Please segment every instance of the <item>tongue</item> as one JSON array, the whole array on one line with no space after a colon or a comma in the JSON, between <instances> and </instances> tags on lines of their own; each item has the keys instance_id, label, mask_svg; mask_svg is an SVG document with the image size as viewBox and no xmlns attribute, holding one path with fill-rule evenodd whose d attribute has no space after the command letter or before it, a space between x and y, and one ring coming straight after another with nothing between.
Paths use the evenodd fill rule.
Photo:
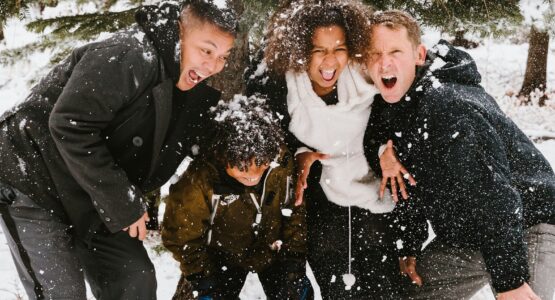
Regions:
<instances>
[{"instance_id":1,"label":"tongue","mask_svg":"<svg viewBox=\"0 0 555 300\"><path fill-rule=\"evenodd\" d=\"M383 84L387 87L385 88L392 88L395 84L397 80L396 77L394 77L392 78L387 79L383 78L382 79Z\"/></svg>"},{"instance_id":2,"label":"tongue","mask_svg":"<svg viewBox=\"0 0 555 300\"><path fill-rule=\"evenodd\" d=\"M323 79L328 81L333 79L335 72L322 72L322 75Z\"/></svg>"},{"instance_id":3,"label":"tongue","mask_svg":"<svg viewBox=\"0 0 555 300\"><path fill-rule=\"evenodd\" d=\"M189 73L190 78L194 80L194 81L198 81L200 78L196 72L192 70L190 70Z\"/></svg>"}]
</instances>

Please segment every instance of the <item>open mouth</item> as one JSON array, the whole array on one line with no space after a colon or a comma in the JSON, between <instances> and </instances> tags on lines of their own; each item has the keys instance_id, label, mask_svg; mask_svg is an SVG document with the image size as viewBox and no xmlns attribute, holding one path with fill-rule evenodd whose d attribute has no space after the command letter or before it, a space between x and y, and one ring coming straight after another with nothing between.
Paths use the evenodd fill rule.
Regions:
<instances>
[{"instance_id":1,"label":"open mouth","mask_svg":"<svg viewBox=\"0 0 555 300\"><path fill-rule=\"evenodd\" d=\"M188 74L191 81L196 84L208 76L201 73L201 72L194 70L190 70Z\"/></svg>"},{"instance_id":2,"label":"open mouth","mask_svg":"<svg viewBox=\"0 0 555 300\"><path fill-rule=\"evenodd\" d=\"M326 81L330 81L334 78L336 71L337 70L321 70L320 73L322 74L322 78Z\"/></svg>"},{"instance_id":3,"label":"open mouth","mask_svg":"<svg viewBox=\"0 0 555 300\"><path fill-rule=\"evenodd\" d=\"M397 79L397 78L393 76L389 76L387 77L382 77L382 82L386 88L393 88L395 86Z\"/></svg>"},{"instance_id":4,"label":"open mouth","mask_svg":"<svg viewBox=\"0 0 555 300\"><path fill-rule=\"evenodd\" d=\"M258 177L256 178L250 178L244 177L244 179L248 182L256 182L260 179Z\"/></svg>"}]
</instances>

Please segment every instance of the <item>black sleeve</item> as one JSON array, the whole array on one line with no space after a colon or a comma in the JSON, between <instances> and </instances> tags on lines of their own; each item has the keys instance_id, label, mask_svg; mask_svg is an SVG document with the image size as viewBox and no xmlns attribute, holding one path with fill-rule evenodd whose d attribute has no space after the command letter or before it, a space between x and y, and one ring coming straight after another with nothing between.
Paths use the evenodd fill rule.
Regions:
<instances>
[{"instance_id":1,"label":"black sleeve","mask_svg":"<svg viewBox=\"0 0 555 300\"><path fill-rule=\"evenodd\" d=\"M135 49L131 46L118 45L88 49L79 60L52 111L49 118L49 129L59 151L71 174L82 188L87 192L106 226L114 233L136 222L146 209L145 201L139 188L132 184L124 170L117 165L106 144L102 132L110 123L119 111L140 93L146 89L157 76L157 70L152 61L146 61L140 49Z\"/></svg>"},{"instance_id":2,"label":"black sleeve","mask_svg":"<svg viewBox=\"0 0 555 300\"><path fill-rule=\"evenodd\" d=\"M387 129L389 120L384 119L382 115L382 107L379 100L376 98L372 104L371 111L364 137L363 144L365 156L370 167L374 171L378 177L382 177L382 173L378 154L380 146L386 144L390 134Z\"/></svg>"},{"instance_id":3,"label":"black sleeve","mask_svg":"<svg viewBox=\"0 0 555 300\"><path fill-rule=\"evenodd\" d=\"M451 226L459 226L467 229L466 234L470 234L478 243L493 282L493 286L497 292L504 292L518 287L528 280L529 276L528 272L527 253L523 235L523 205L519 194L512 185L509 161L501 139L494 126L480 113L469 110L461 119L444 118L435 126L443 132L435 137L430 136L430 143L435 144L433 156L438 158L436 175L449 185L447 196L442 199L436 199L446 212L451 207L453 216Z\"/></svg>"}]
</instances>

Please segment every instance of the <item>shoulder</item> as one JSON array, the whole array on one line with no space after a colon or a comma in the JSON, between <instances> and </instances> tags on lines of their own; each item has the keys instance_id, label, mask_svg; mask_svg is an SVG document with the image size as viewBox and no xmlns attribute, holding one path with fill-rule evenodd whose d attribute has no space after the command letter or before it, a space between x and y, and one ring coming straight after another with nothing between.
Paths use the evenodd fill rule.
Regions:
<instances>
[{"instance_id":1,"label":"shoulder","mask_svg":"<svg viewBox=\"0 0 555 300\"><path fill-rule=\"evenodd\" d=\"M126 30L114 33L108 37L95 42L90 43L79 48L74 51L74 55L81 56L86 55L103 63L107 63L115 65L119 64L131 68L135 71L140 70L158 69L159 63L159 57L154 47L145 34L138 26L134 26Z\"/></svg>"}]
</instances>

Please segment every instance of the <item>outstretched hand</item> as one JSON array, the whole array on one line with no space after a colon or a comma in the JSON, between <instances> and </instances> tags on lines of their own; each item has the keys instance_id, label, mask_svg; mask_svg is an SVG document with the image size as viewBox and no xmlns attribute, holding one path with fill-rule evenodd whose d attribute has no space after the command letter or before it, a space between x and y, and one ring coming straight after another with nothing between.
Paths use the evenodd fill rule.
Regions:
<instances>
[{"instance_id":1,"label":"outstretched hand","mask_svg":"<svg viewBox=\"0 0 555 300\"><path fill-rule=\"evenodd\" d=\"M329 158L329 155L318 152L313 152L310 151L306 152L300 153L295 156L296 165L298 169L298 175L295 192L296 197L295 206L301 205L303 201L303 197L304 191L307 187L307 180L312 164L317 160L321 160Z\"/></svg>"},{"instance_id":2,"label":"outstretched hand","mask_svg":"<svg viewBox=\"0 0 555 300\"><path fill-rule=\"evenodd\" d=\"M402 196L405 200L408 199L408 195L406 191L406 187L404 179L407 179L412 186L416 185L416 181L412 176L400 162L395 153L392 140L388 140L385 151L383 153L380 157L380 166L382 170L382 179L380 187L380 198L383 198L386 186L388 181L390 182L392 195L395 202L398 202L397 187L398 185Z\"/></svg>"},{"instance_id":3,"label":"outstretched hand","mask_svg":"<svg viewBox=\"0 0 555 300\"><path fill-rule=\"evenodd\" d=\"M411 256L412 257L400 257L399 260L400 271L402 275L409 276L409 277L413 283L419 286L422 286L422 279L416 271L416 258Z\"/></svg>"},{"instance_id":4,"label":"outstretched hand","mask_svg":"<svg viewBox=\"0 0 555 300\"><path fill-rule=\"evenodd\" d=\"M146 223L150 220L147 212L145 212L139 219L128 227L127 227L122 230L127 231L128 231L129 236L133 238L137 238L141 241L145 239L147 232Z\"/></svg>"},{"instance_id":5,"label":"outstretched hand","mask_svg":"<svg viewBox=\"0 0 555 300\"><path fill-rule=\"evenodd\" d=\"M525 283L518 288L506 292L500 293L497 294L497 300L541 300L540 297L535 294L531 288L527 283Z\"/></svg>"}]
</instances>

